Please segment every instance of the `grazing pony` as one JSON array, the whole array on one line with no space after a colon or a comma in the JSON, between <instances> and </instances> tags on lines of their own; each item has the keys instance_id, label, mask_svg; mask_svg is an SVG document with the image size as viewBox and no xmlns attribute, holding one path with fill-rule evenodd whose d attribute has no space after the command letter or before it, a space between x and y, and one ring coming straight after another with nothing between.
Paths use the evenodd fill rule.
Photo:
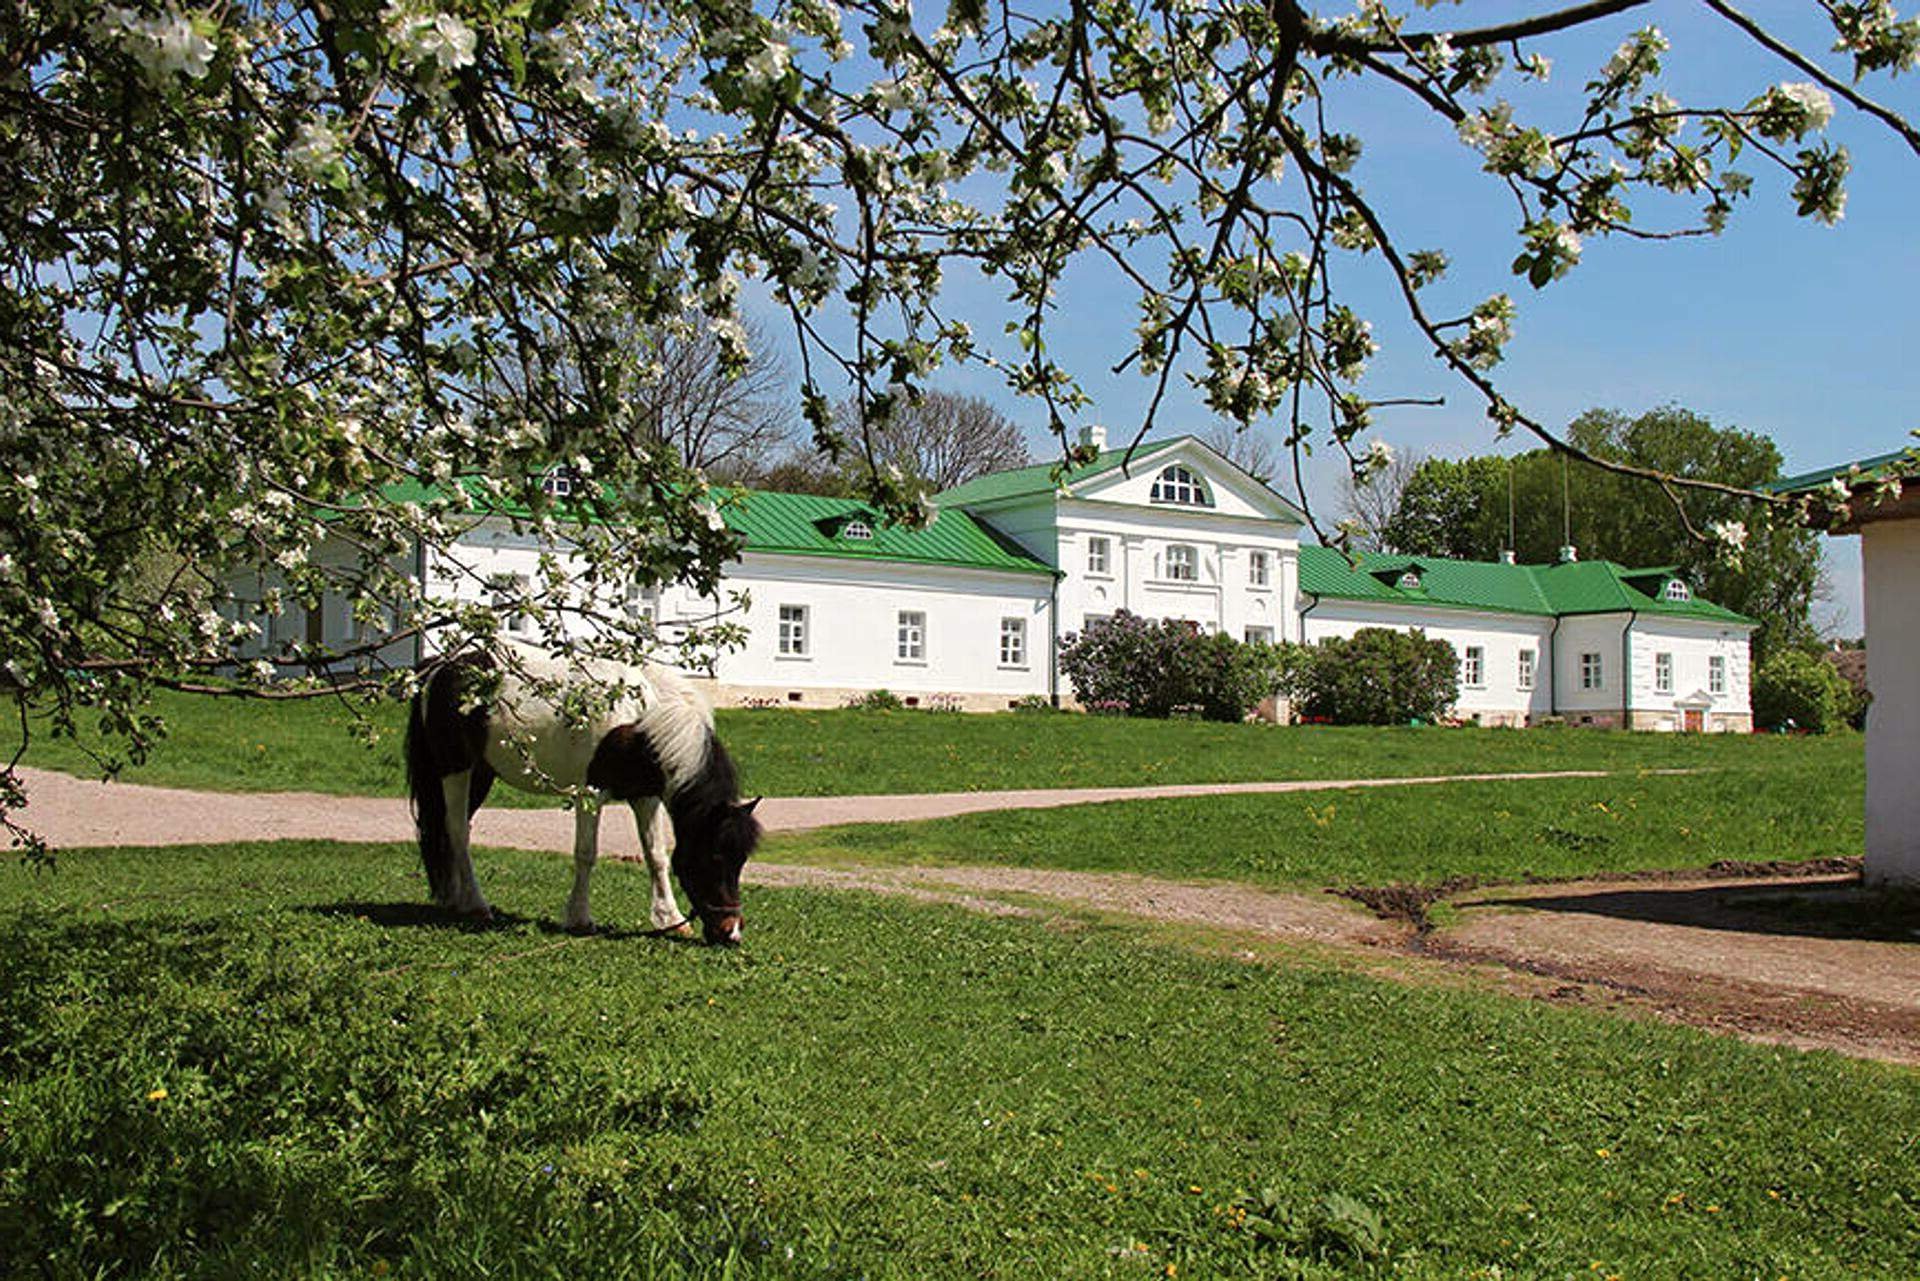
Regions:
<instances>
[{"instance_id":1,"label":"grazing pony","mask_svg":"<svg viewBox=\"0 0 1920 1281\"><path fill-rule=\"evenodd\" d=\"M412 704L405 739L407 774L425 872L436 903L473 919L490 920L492 912L477 886L470 856L470 822L497 777L524 790L576 798L575 878L563 915L567 929L590 931L589 880L597 855L600 807L611 800L630 805L652 878L651 925L659 932L689 933L674 898L659 812L663 804L675 839L670 865L711 943L737 944L741 935L739 876L761 833L752 802L740 803L735 767L714 732L710 709L683 676L653 664L635 668L602 660L572 668L518 642L503 642L495 652L441 660L428 667ZM612 690L612 699L593 701L594 690ZM571 717L555 701L573 706Z\"/></svg>"}]
</instances>

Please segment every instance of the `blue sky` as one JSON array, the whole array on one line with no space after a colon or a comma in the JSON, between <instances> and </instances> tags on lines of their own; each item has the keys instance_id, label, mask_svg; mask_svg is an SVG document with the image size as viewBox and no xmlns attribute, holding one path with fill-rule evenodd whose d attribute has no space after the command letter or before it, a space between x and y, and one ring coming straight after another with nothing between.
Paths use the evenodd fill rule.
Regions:
<instances>
[{"instance_id":1,"label":"blue sky","mask_svg":"<svg viewBox=\"0 0 1920 1281\"><path fill-rule=\"evenodd\" d=\"M1349 92L1331 100L1334 128L1363 135L1368 148L1354 174L1404 248L1445 248L1454 266L1432 291L1454 315L1491 293L1507 290L1521 307L1516 339L1495 375L1507 396L1534 417L1556 428L1591 406L1637 412L1669 402L1774 439L1791 473L1903 447L1920 422L1920 160L1886 128L1841 107L1827 133L1854 153L1846 216L1837 228L1794 217L1785 182L1753 161L1739 166L1756 177L1755 190L1720 237L1662 244L1589 240L1581 268L1538 293L1507 270L1516 250L1514 204L1440 120L1401 97ZM1538 97L1547 125L1568 125L1564 105L1627 34L1651 22L1672 40L1663 87L1682 102L1737 106L1772 83L1807 79L1698 7L1654 5L1530 47L1554 58L1551 84L1534 97L1510 83L1501 90L1523 108ZM1404 322L1382 272L1363 266L1341 276L1383 347L1367 386L1375 395L1446 396L1444 407L1383 410L1377 434L1396 447L1442 456L1526 448L1526 441L1499 444L1472 389L1453 381ZM1119 438L1137 429L1152 388L1138 377L1106 374L1130 335L1136 313L1133 297L1097 271L1070 280L1054 337L1056 355L1082 375L1096 406L1087 416ZM1816 608L1816 621L1840 635L1861 632L1858 539L1828 541L1833 600ZM1034 423L1032 445L1046 451L1035 409L1008 393L990 370L944 371L935 383L991 398L1017 421ZM1813 7L1754 0L1748 9L1835 68L1817 20L1779 17ZM992 289L958 279L954 303L982 335L1000 333ZM1515 6L1474 4L1419 13L1410 27L1474 26L1510 15ZM1920 120L1920 75L1867 81L1864 91L1913 120ZM1331 521L1339 509L1337 469L1324 454L1309 469L1309 493L1317 513ZM1164 405L1152 434L1201 430L1211 421L1190 396ZM1636 206L1640 226L1656 221L1651 203Z\"/></svg>"}]
</instances>

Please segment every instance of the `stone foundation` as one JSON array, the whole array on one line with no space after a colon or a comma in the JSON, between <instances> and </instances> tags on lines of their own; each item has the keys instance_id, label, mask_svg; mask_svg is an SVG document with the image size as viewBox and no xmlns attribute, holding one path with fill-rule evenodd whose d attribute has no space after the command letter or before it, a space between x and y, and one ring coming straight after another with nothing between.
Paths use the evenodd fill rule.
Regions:
<instances>
[{"instance_id":1,"label":"stone foundation","mask_svg":"<svg viewBox=\"0 0 1920 1281\"><path fill-rule=\"evenodd\" d=\"M810 710L843 708L874 692L876 687L787 687L726 684L708 678L694 677L693 682L715 708L788 708ZM955 691L893 691L905 706L919 710L941 710L979 713L1011 710L1024 696L1016 694L990 694Z\"/></svg>"}]
</instances>

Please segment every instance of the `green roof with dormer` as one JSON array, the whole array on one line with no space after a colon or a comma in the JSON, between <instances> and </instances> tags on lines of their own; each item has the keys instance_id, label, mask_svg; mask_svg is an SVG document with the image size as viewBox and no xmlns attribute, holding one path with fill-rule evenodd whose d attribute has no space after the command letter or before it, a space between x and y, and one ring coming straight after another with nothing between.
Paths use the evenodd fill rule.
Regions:
<instances>
[{"instance_id":1,"label":"green roof with dormer","mask_svg":"<svg viewBox=\"0 0 1920 1281\"><path fill-rule=\"evenodd\" d=\"M1053 575L1053 569L989 526L956 507L941 507L925 528L886 523L874 508L860 500L745 489L721 500L720 511L730 529L742 536L746 551L951 566L999 571Z\"/></svg>"},{"instance_id":2,"label":"green roof with dormer","mask_svg":"<svg viewBox=\"0 0 1920 1281\"><path fill-rule=\"evenodd\" d=\"M1693 598L1670 601L1663 593L1676 576L1673 567L1631 568L1606 561L1578 561L1540 566L1469 561L1364 551L1353 558L1331 548L1304 544L1299 550L1300 590L1311 596L1389 605L1421 606L1546 617L1629 612L1751 626L1753 620L1711 602ZM1409 570L1414 572L1418 585L1400 586Z\"/></svg>"}]
</instances>

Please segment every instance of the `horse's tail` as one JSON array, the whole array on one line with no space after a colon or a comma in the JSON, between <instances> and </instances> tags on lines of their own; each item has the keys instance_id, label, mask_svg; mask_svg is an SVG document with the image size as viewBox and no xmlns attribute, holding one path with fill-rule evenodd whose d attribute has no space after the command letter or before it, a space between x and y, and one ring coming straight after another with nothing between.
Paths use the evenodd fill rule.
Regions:
<instances>
[{"instance_id":1,"label":"horse's tail","mask_svg":"<svg viewBox=\"0 0 1920 1281\"><path fill-rule=\"evenodd\" d=\"M432 895L438 901L447 902L453 887L453 854L445 795L428 726L429 709L433 688L446 674L446 668L437 665L431 670L412 699L405 736L406 774L422 860Z\"/></svg>"}]
</instances>

